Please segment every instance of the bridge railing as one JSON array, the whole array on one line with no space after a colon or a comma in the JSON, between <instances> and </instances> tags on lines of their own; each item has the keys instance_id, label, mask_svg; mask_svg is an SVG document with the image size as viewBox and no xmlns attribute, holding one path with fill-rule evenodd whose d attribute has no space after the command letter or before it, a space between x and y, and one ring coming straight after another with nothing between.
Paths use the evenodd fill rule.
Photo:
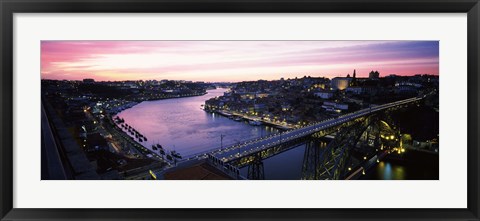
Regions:
<instances>
[{"instance_id":1,"label":"bridge railing","mask_svg":"<svg viewBox=\"0 0 480 221\"><path fill-rule=\"evenodd\" d=\"M248 179L246 178L240 174L240 172L239 168L228 163L226 163L220 159L210 154L207 154L207 163L212 166L223 172L232 178L239 180L244 180Z\"/></svg>"}]
</instances>

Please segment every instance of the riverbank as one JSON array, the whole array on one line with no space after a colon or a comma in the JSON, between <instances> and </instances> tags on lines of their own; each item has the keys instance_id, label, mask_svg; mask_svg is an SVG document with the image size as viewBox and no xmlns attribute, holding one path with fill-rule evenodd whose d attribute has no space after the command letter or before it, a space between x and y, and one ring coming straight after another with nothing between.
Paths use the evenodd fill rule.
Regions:
<instances>
[{"instance_id":1,"label":"riverbank","mask_svg":"<svg viewBox=\"0 0 480 221\"><path fill-rule=\"evenodd\" d=\"M116 133L120 133L120 137L125 140L133 146L145 156L150 159L159 160L168 163L168 166L175 165L177 162L176 155L181 160L181 156L177 153L173 151L168 152L168 151L160 148L158 153L153 150L157 147L150 149L151 140L149 143L147 137L142 134L122 119L120 120L123 122L118 122L117 118L121 112L125 111L132 108L137 105L141 104L143 102L136 102L132 101L130 102L118 107L119 112L112 112L112 114L108 116L109 122L113 128L110 128L116 132ZM172 100L178 98L185 98L203 96L209 93L207 91L204 93L189 94L181 95L177 95L165 98L158 99L146 100L145 101ZM154 143L155 146L161 143Z\"/></svg>"},{"instance_id":2,"label":"riverbank","mask_svg":"<svg viewBox=\"0 0 480 221\"><path fill-rule=\"evenodd\" d=\"M109 116L108 121L110 133L117 135L117 139L120 139L120 143L126 144L129 146L134 148L142 155L147 159L156 161L166 164L162 167L155 168L159 171L169 168L176 165L178 161L177 158L181 159L182 158L179 154L172 151L168 152L162 148L158 149L158 153L154 151L154 148L150 149L144 146L144 142L147 142L147 138L142 135L143 139L137 137L138 131L132 127L128 130L126 126L124 127L118 125L125 125L124 122L118 122L118 119L113 118ZM135 133L127 133L131 131L135 131ZM134 155L134 157L139 157L139 155ZM127 142L121 142L125 140ZM139 141L135 140L138 139Z\"/></svg>"},{"instance_id":3,"label":"riverbank","mask_svg":"<svg viewBox=\"0 0 480 221\"><path fill-rule=\"evenodd\" d=\"M252 125L257 125L259 124L255 122L260 122L267 125L272 126L278 129L285 130L293 129L295 128L293 125L285 123L280 123L274 122L260 118L261 117L253 117L240 113L232 111L221 110L209 111L205 110L203 111L216 113L226 117L232 120L239 121L244 120L242 121L247 121ZM254 122L255 123L250 123L250 122Z\"/></svg>"},{"instance_id":4,"label":"riverbank","mask_svg":"<svg viewBox=\"0 0 480 221\"><path fill-rule=\"evenodd\" d=\"M104 128L111 134L116 135L117 139L122 139L117 142L119 142L134 148L141 154L148 159L150 159L164 162L164 161L161 156L154 152L150 150L137 141L132 137L124 131L124 128L119 127L115 120L110 117L112 116L107 116L108 120L107 126ZM135 157L139 157L137 156L134 154Z\"/></svg>"},{"instance_id":5,"label":"riverbank","mask_svg":"<svg viewBox=\"0 0 480 221\"><path fill-rule=\"evenodd\" d=\"M173 95L160 98L149 99L141 100L135 100L125 101L128 103L116 104L112 104L113 108L111 108L108 110L106 110L108 114L115 115L123 111L133 107L145 101L152 101L163 100L179 98L193 97L198 96L202 96L208 94L207 90L206 92L202 93L187 94L179 95Z\"/></svg>"}]
</instances>

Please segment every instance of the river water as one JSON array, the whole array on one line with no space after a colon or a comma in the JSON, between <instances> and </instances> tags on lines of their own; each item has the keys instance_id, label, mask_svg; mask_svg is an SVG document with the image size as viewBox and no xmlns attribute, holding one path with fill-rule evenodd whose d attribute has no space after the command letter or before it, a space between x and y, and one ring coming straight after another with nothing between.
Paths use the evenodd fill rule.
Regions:
<instances>
[{"instance_id":1,"label":"river water","mask_svg":"<svg viewBox=\"0 0 480 221\"><path fill-rule=\"evenodd\" d=\"M439 180L439 158L438 154L433 153L429 153L418 151L412 150L408 150L404 155L402 160L394 159L389 159L389 157L372 167L368 173L364 176L359 179L367 180Z\"/></svg>"},{"instance_id":2,"label":"river water","mask_svg":"<svg viewBox=\"0 0 480 221\"><path fill-rule=\"evenodd\" d=\"M146 147L150 149L152 144L160 144L168 151L174 150L178 152L183 156L187 156L209 150L232 145L244 141L278 132L278 129L268 126L254 126L250 125L245 121L235 121L214 113L208 113L201 109L201 105L207 100L214 97L223 95L226 89L209 90L207 94L202 96L150 101L145 101L129 109L124 110L118 114L119 117L124 118L125 122L147 137L148 141L141 143Z\"/></svg>"}]
</instances>

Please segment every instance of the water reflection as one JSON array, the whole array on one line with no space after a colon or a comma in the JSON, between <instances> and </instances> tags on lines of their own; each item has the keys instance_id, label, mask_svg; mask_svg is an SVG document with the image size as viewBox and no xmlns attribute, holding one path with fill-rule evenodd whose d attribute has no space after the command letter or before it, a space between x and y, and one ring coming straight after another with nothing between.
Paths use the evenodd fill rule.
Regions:
<instances>
[{"instance_id":1,"label":"water reflection","mask_svg":"<svg viewBox=\"0 0 480 221\"><path fill-rule=\"evenodd\" d=\"M376 168L375 169L376 177L377 179L390 180L401 180L405 179L406 175L404 166L398 165L392 165L392 163L388 162L380 162Z\"/></svg>"},{"instance_id":2,"label":"water reflection","mask_svg":"<svg viewBox=\"0 0 480 221\"><path fill-rule=\"evenodd\" d=\"M271 157L263 160L264 168L265 180L300 180L302 177L302 168L303 158L305 150L306 145L303 144L277 155ZM240 169L240 173L247 178L248 166Z\"/></svg>"},{"instance_id":3,"label":"water reflection","mask_svg":"<svg viewBox=\"0 0 480 221\"><path fill-rule=\"evenodd\" d=\"M207 100L214 97L223 95L226 89L218 89L214 90L209 90L207 94L202 96L151 101L146 101L139 104L118 114L119 117L124 118L125 122L133 127L149 139L141 144L150 149L152 144L161 144L166 150L175 150L185 156L216 148L229 146L250 139L278 132L278 129L267 126L252 126L243 121L240 122L229 119L218 114L205 112L201 109L201 105Z\"/></svg>"}]
</instances>

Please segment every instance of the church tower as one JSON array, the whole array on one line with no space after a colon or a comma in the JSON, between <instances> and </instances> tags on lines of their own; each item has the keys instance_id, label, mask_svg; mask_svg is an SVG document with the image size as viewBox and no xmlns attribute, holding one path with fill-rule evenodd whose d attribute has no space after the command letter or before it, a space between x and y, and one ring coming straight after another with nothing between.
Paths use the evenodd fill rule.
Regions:
<instances>
[{"instance_id":1,"label":"church tower","mask_svg":"<svg viewBox=\"0 0 480 221\"><path fill-rule=\"evenodd\" d=\"M353 73L353 77L351 83L350 81L350 86L357 86L356 77L356 70L354 69Z\"/></svg>"}]
</instances>

